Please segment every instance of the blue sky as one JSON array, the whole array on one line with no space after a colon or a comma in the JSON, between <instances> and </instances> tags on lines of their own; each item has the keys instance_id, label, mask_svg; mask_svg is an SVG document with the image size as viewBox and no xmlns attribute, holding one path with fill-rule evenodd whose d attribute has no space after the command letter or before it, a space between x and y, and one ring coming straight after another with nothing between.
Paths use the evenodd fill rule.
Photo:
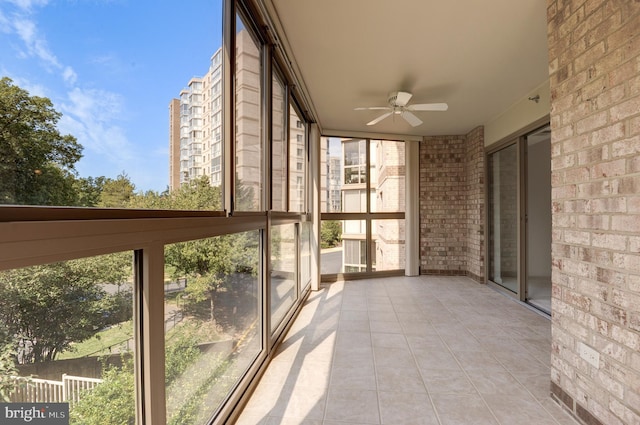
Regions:
<instances>
[{"instance_id":1,"label":"blue sky","mask_svg":"<svg viewBox=\"0 0 640 425\"><path fill-rule=\"evenodd\" d=\"M50 97L56 110L64 113L58 128L65 134L73 134L84 147L83 157L76 167L81 177L105 176L114 178L123 171L129 176L139 190L164 190L168 184L168 105L193 76L203 76L207 71L210 57L221 45L222 0L190 0L182 2L163 0L0 0L0 76L8 76L18 85L34 95Z\"/></svg>"}]
</instances>

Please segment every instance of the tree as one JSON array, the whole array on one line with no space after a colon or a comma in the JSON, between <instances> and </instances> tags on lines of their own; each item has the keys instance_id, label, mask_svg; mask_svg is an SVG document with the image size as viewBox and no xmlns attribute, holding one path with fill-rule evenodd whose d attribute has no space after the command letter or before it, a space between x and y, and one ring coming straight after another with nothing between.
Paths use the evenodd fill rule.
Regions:
<instances>
[{"instance_id":1,"label":"tree","mask_svg":"<svg viewBox=\"0 0 640 425\"><path fill-rule=\"evenodd\" d=\"M41 205L75 205L73 185L75 174L74 164L81 158L82 147L72 135L62 135L56 127L61 114L54 109L51 100L44 97L30 96L28 92L13 84L11 79L4 77L0 80L0 204Z\"/></svg>"},{"instance_id":2,"label":"tree","mask_svg":"<svg viewBox=\"0 0 640 425\"><path fill-rule=\"evenodd\" d=\"M246 234L234 234L172 244L165 248L165 263L172 268L174 278L188 278L186 302L193 306L198 303L208 301L208 319L215 323L215 305L218 292L230 284L230 276L235 273L257 273L257 259L253 254L257 250L249 248L258 243ZM220 210L222 206L221 188L210 186L207 175L193 180L173 191L160 194L153 192L134 195L127 206L133 208L150 208L178 210Z\"/></svg>"},{"instance_id":3,"label":"tree","mask_svg":"<svg viewBox=\"0 0 640 425\"><path fill-rule=\"evenodd\" d=\"M340 221L333 220L327 221L326 220L321 222L321 248L325 249L339 246L341 242L342 232L342 226Z\"/></svg>"},{"instance_id":4,"label":"tree","mask_svg":"<svg viewBox=\"0 0 640 425\"><path fill-rule=\"evenodd\" d=\"M102 189L100 194L100 198L97 206L105 208L126 208L130 200L134 195L135 186L130 180L128 176L123 172L114 179L107 178L102 185Z\"/></svg>"},{"instance_id":5,"label":"tree","mask_svg":"<svg viewBox=\"0 0 640 425\"><path fill-rule=\"evenodd\" d=\"M102 374L103 382L83 395L79 402L73 405L70 414L70 424L95 425L111 424L116 425L135 425L135 377L133 367L133 362L129 359L124 359L122 368L112 366L105 369Z\"/></svg>"},{"instance_id":6,"label":"tree","mask_svg":"<svg viewBox=\"0 0 640 425\"><path fill-rule=\"evenodd\" d=\"M92 207L98 206L105 183L108 179L103 176L96 177L78 178L74 180L74 188L77 193L77 198L75 206Z\"/></svg>"},{"instance_id":7,"label":"tree","mask_svg":"<svg viewBox=\"0 0 640 425\"><path fill-rule=\"evenodd\" d=\"M114 255L95 257L0 272L0 320L7 328L7 333L13 337L12 345L18 353L18 360L22 363L49 361L54 360L57 354L70 347L71 342L80 342L92 336L112 320L112 316L118 313L118 300L105 292L100 283L115 283L124 282L131 274L131 258L125 254L112 254Z\"/></svg>"}]
</instances>

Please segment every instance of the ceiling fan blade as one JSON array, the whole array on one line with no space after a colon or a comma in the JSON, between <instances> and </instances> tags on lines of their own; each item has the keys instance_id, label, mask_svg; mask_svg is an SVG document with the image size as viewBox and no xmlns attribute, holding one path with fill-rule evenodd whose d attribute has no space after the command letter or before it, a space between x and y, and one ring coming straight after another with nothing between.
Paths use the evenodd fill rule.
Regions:
<instances>
[{"instance_id":1,"label":"ceiling fan blade","mask_svg":"<svg viewBox=\"0 0 640 425\"><path fill-rule=\"evenodd\" d=\"M417 104L409 105L406 109L410 111L445 111L448 109L448 105L445 103L430 103L428 104Z\"/></svg>"},{"instance_id":2,"label":"ceiling fan blade","mask_svg":"<svg viewBox=\"0 0 640 425\"><path fill-rule=\"evenodd\" d=\"M421 120L411 112L404 110L401 114L401 115L411 126L415 127L420 125L424 122Z\"/></svg>"},{"instance_id":3,"label":"ceiling fan blade","mask_svg":"<svg viewBox=\"0 0 640 425\"><path fill-rule=\"evenodd\" d=\"M392 112L388 112L371 121L366 124L369 126L374 125L381 121L392 114Z\"/></svg>"},{"instance_id":4,"label":"ceiling fan blade","mask_svg":"<svg viewBox=\"0 0 640 425\"><path fill-rule=\"evenodd\" d=\"M411 93L399 91L396 95L396 98L394 103L399 106L403 106L407 105L408 101L411 99L412 95Z\"/></svg>"},{"instance_id":5,"label":"ceiling fan blade","mask_svg":"<svg viewBox=\"0 0 640 425\"><path fill-rule=\"evenodd\" d=\"M355 110L391 110L391 108L387 106L381 106L379 107L359 107L353 109Z\"/></svg>"}]
</instances>

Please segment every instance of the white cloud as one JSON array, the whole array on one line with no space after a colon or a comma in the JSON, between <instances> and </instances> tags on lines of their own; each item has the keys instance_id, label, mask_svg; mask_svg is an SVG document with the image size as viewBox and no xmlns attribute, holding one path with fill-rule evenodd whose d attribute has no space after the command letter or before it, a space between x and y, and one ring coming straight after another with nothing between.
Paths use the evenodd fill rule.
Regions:
<instances>
[{"instance_id":1,"label":"white cloud","mask_svg":"<svg viewBox=\"0 0 640 425\"><path fill-rule=\"evenodd\" d=\"M42 85L35 83L22 77L13 75L9 72L3 67L0 71L0 75L8 76L13 82L13 84L29 92L30 95L35 96L46 97L50 97L46 88Z\"/></svg>"},{"instance_id":2,"label":"white cloud","mask_svg":"<svg viewBox=\"0 0 640 425\"><path fill-rule=\"evenodd\" d=\"M86 168L87 175L107 175L111 169L125 170L139 167L140 158L136 155L134 147L128 138L125 130L120 124L124 116L124 101L122 95L97 88L87 88L79 83L79 77L73 66L61 62L48 44L46 36L39 28L36 17L36 8L47 5L48 0L0 0L0 4L11 4L13 8L0 10L0 32L4 32L15 36L18 56L26 58L35 58L44 69L59 76L64 85L62 101L59 93L48 93L45 88L23 78L13 78L14 82L27 90L33 95L46 96L54 100L56 109L63 114L58 123L58 127L62 134L72 134L84 148L84 157L77 165L77 169ZM106 66L115 66L118 62L114 56L104 56L98 59Z\"/></svg>"},{"instance_id":3,"label":"white cloud","mask_svg":"<svg viewBox=\"0 0 640 425\"><path fill-rule=\"evenodd\" d=\"M14 30L17 33L24 43L27 50L26 53L29 56L34 56L40 58L46 66L52 66L59 69L62 67L55 55L50 50L45 39L39 35L35 22L30 19L22 17L16 17L13 21Z\"/></svg>"},{"instance_id":4,"label":"white cloud","mask_svg":"<svg viewBox=\"0 0 640 425\"><path fill-rule=\"evenodd\" d=\"M58 125L64 133L72 133L85 148L102 156L111 162L121 166L126 162L134 158L133 148L124 131L117 123L122 114L122 99L120 95L102 90L94 89L83 89L76 87L68 93L68 101L61 105L63 116Z\"/></svg>"},{"instance_id":5,"label":"white cloud","mask_svg":"<svg viewBox=\"0 0 640 425\"><path fill-rule=\"evenodd\" d=\"M76 82L78 77L75 71L70 66L66 66L63 72L63 77L65 81L66 82L71 85L75 85Z\"/></svg>"},{"instance_id":6,"label":"white cloud","mask_svg":"<svg viewBox=\"0 0 640 425\"><path fill-rule=\"evenodd\" d=\"M2 10L0 10L0 32L6 33L10 33L11 31L10 21L4 14Z\"/></svg>"},{"instance_id":7,"label":"white cloud","mask_svg":"<svg viewBox=\"0 0 640 425\"><path fill-rule=\"evenodd\" d=\"M30 10L35 6L44 6L48 4L50 0L8 0L10 1L8 2L13 4L19 8L25 11L29 11Z\"/></svg>"}]
</instances>

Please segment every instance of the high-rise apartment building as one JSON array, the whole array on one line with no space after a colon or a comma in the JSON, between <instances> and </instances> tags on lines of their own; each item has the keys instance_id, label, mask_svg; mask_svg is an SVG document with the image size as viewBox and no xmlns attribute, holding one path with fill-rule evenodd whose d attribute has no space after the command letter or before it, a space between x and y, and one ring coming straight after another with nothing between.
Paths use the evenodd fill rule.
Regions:
<instances>
[{"instance_id":1,"label":"high-rise apartment building","mask_svg":"<svg viewBox=\"0 0 640 425\"><path fill-rule=\"evenodd\" d=\"M222 95L222 48L212 55L208 72L202 77L194 77L180 93L180 98L171 100L169 107L170 133L170 191L200 176L208 176L211 185L220 186L223 178ZM260 101L261 96L260 73L260 55L255 43L247 31L241 28L236 37L236 62L237 66L235 87L237 95L235 109L235 173L236 185L245 198L237 208L251 210L259 208L264 159L262 155ZM274 127L274 136L282 139L281 159L272 153L274 163L272 171L277 182L277 172L289 171L288 210L299 212L305 210L306 164L306 130L295 108L291 106L288 116L288 145L286 141L287 133ZM274 209L279 210L286 209L286 182L282 181L282 187L273 189ZM284 162L288 156L289 163Z\"/></svg>"},{"instance_id":2,"label":"high-rise apartment building","mask_svg":"<svg viewBox=\"0 0 640 425\"><path fill-rule=\"evenodd\" d=\"M181 185L191 180L204 176L208 176L210 183L215 186L221 185L222 178L222 50L218 49L211 58L208 72L202 77L194 77L180 93L180 98L171 100L169 106L170 134L169 133L170 157L169 171L170 175L170 190L176 189Z\"/></svg>"}]
</instances>

